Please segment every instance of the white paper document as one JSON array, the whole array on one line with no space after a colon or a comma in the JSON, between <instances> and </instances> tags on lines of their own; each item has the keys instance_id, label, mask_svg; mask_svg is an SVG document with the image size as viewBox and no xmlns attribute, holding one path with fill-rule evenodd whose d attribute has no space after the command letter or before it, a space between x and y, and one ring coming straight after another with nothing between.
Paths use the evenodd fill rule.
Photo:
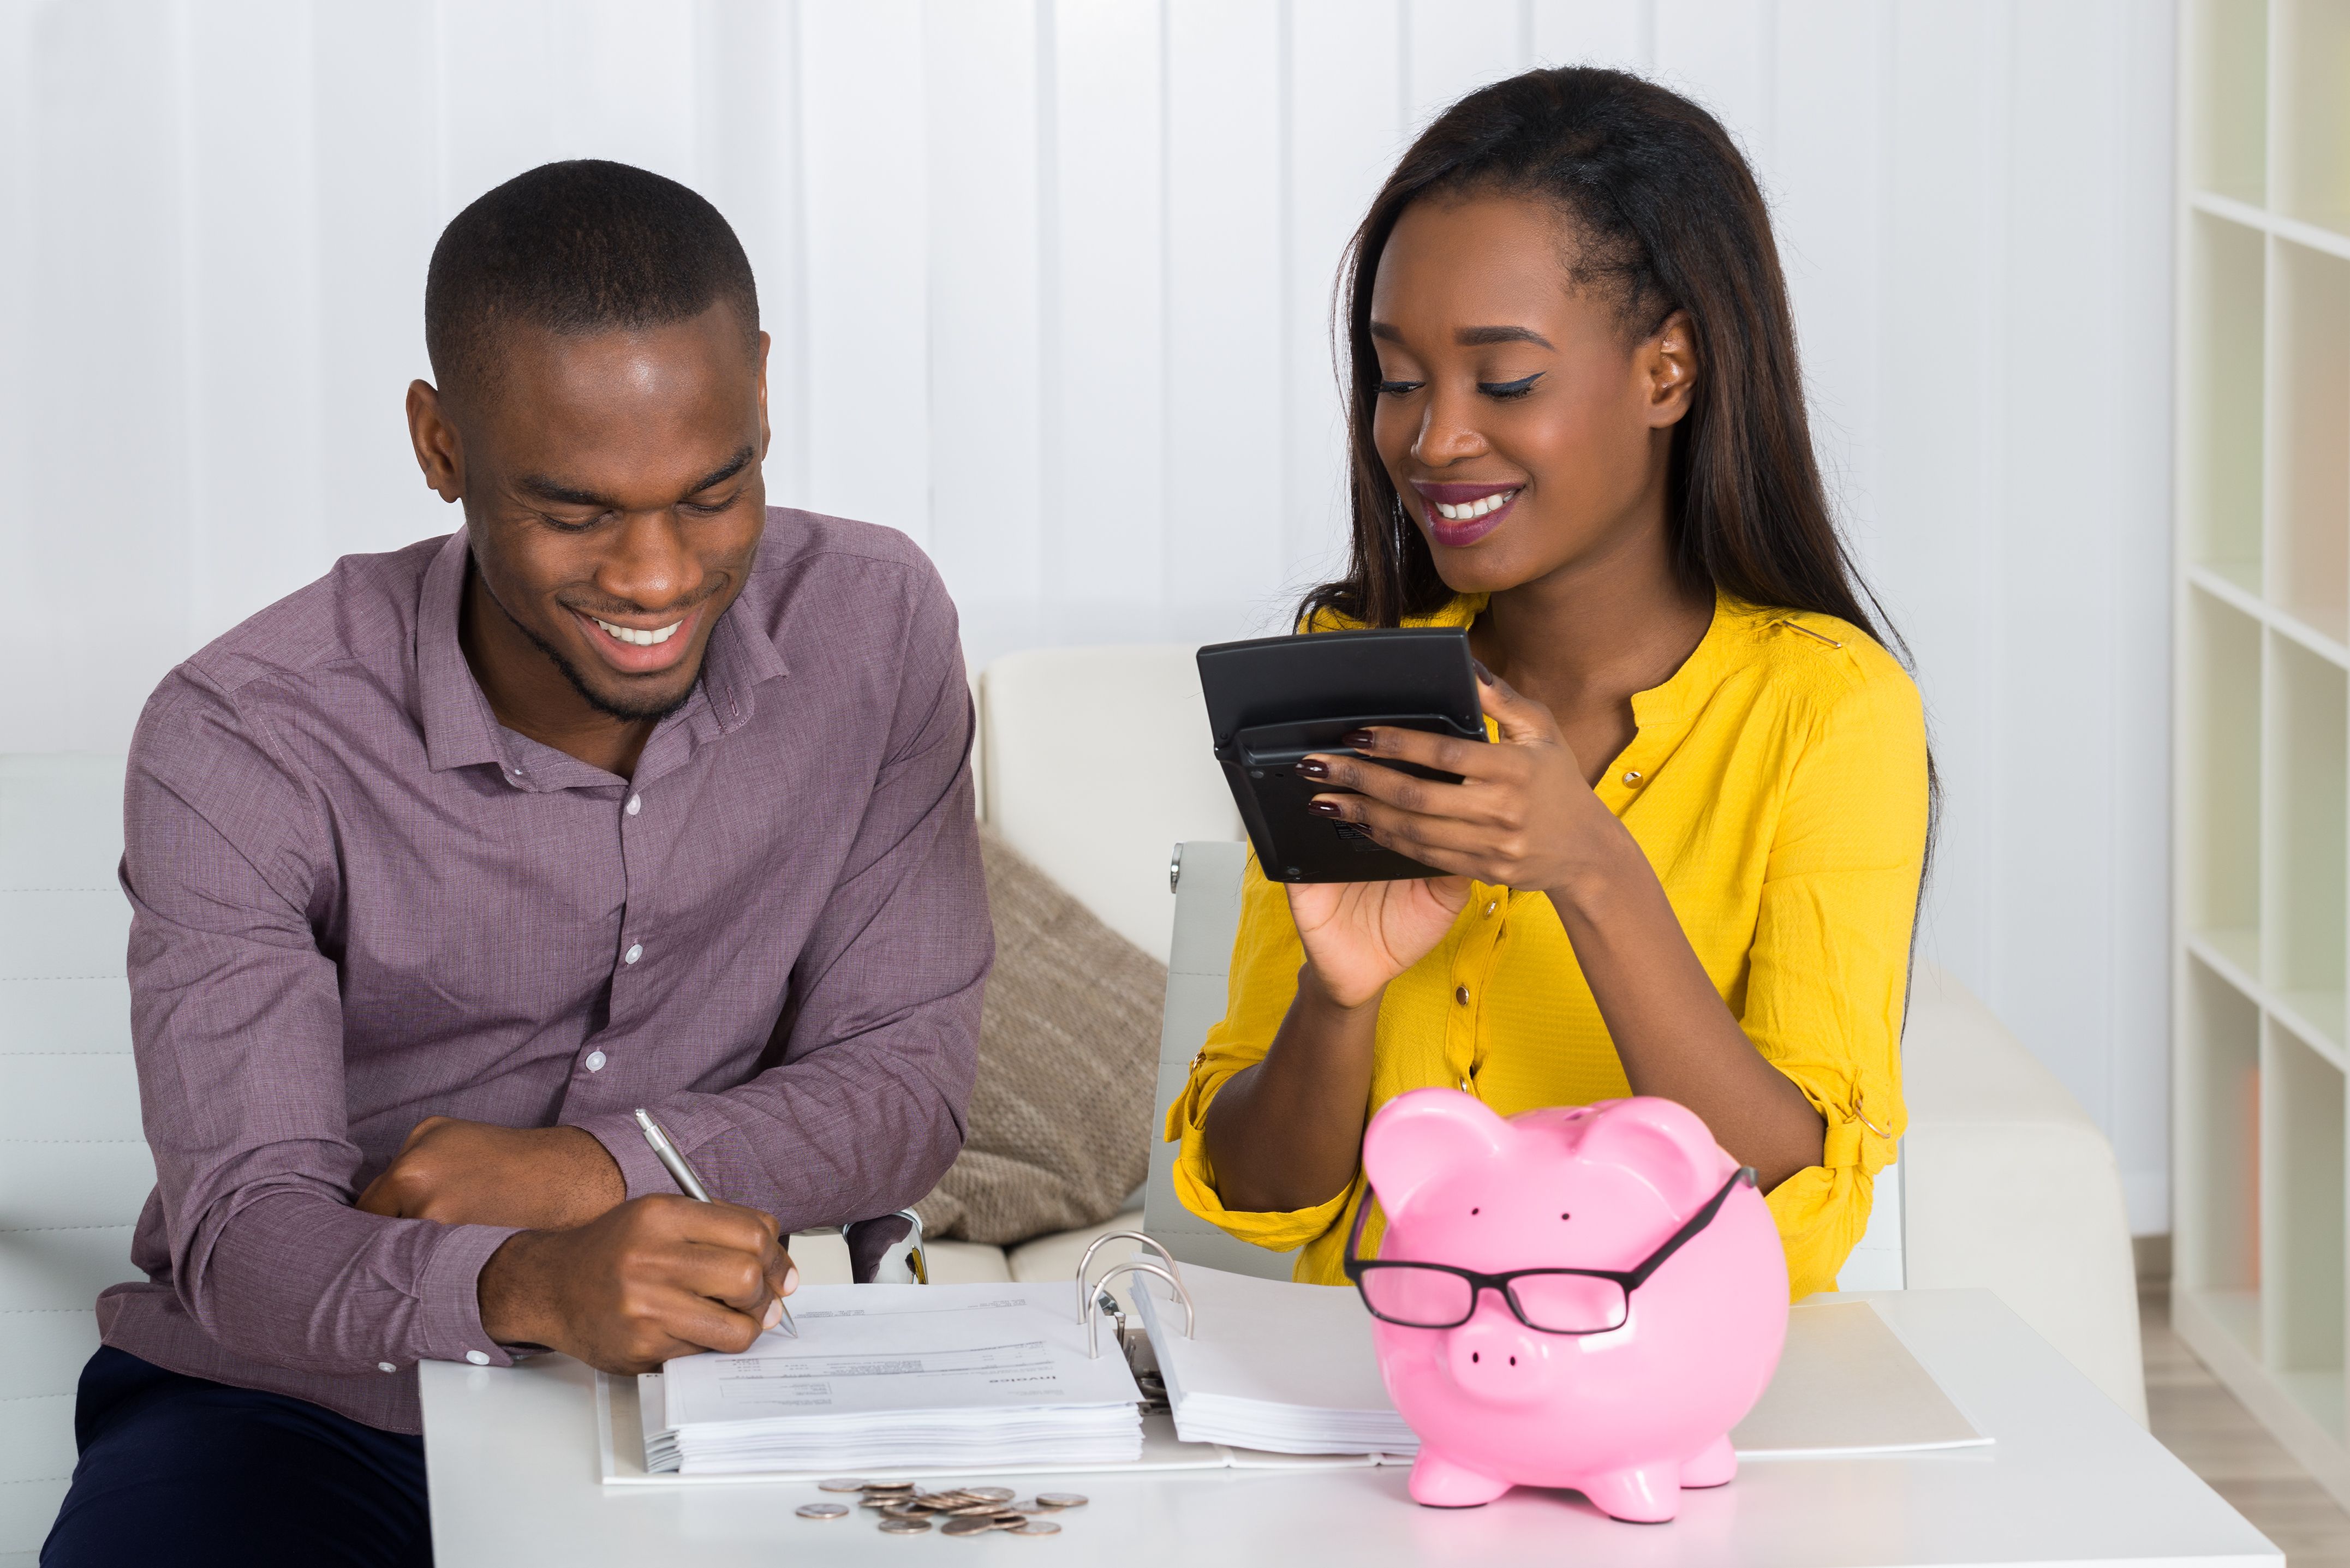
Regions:
<instances>
[{"instance_id":1,"label":"white paper document","mask_svg":"<svg viewBox=\"0 0 2350 1568\"><path fill-rule=\"evenodd\" d=\"M1138 1276L1136 1303L1158 1359L1178 1433L1186 1441L1212 1442L1284 1453L1415 1453L1419 1443L1388 1397L1373 1350L1368 1315L1356 1290L1292 1283L1186 1264L1180 1272L1197 1311L1197 1336L1184 1337L1182 1307L1159 1282Z\"/></svg>"},{"instance_id":2,"label":"white paper document","mask_svg":"<svg viewBox=\"0 0 2350 1568\"><path fill-rule=\"evenodd\" d=\"M1088 1358L1085 1329L1076 1321L1076 1286L1065 1284L809 1286L792 1297L798 1338L770 1331L740 1355L713 1352L679 1358L640 1386L648 1469L692 1474L833 1469L899 1469L957 1464L1095 1464L1131 1462L1140 1454L1139 1391L1111 1335L1098 1358Z\"/></svg>"}]
</instances>

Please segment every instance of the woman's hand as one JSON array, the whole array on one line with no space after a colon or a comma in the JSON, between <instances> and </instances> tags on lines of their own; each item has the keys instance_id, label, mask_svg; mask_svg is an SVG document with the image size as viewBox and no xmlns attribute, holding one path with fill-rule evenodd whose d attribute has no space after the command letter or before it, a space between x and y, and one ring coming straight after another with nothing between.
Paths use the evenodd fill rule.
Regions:
<instances>
[{"instance_id":1,"label":"woman's hand","mask_svg":"<svg viewBox=\"0 0 2350 1568\"><path fill-rule=\"evenodd\" d=\"M1284 884L1310 970L1330 1001L1344 1008L1359 1007L1377 999L1387 985L1429 953L1451 926L1468 899L1469 885L1465 877L1451 877L1365 883Z\"/></svg>"},{"instance_id":2,"label":"woman's hand","mask_svg":"<svg viewBox=\"0 0 2350 1568\"><path fill-rule=\"evenodd\" d=\"M1549 711L1480 668L1480 701L1499 729L1499 743L1491 744L1405 729L1376 727L1346 737L1357 755L1316 755L1298 764L1302 774L1360 793L1315 796L1313 810L1359 826L1380 846L1461 877L1555 895L1605 863L1621 826L1598 800ZM1408 762L1461 775L1458 785L1421 779L1367 759ZM1331 890L1291 888L1301 932L1306 929L1298 894ZM1442 934L1440 927L1410 958L1415 962ZM1457 915L1466 885L1461 882L1451 910ZM1383 885L1407 888L1431 888L1430 882Z\"/></svg>"}]
</instances>

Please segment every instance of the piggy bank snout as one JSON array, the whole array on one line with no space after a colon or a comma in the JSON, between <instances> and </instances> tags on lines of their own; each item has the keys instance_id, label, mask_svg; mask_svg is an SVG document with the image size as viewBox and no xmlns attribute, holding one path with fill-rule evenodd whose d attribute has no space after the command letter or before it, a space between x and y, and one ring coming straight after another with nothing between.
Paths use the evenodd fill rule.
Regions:
<instances>
[{"instance_id":1,"label":"piggy bank snout","mask_svg":"<svg viewBox=\"0 0 2350 1568\"><path fill-rule=\"evenodd\" d=\"M1552 1368L1546 1350L1535 1335L1505 1314L1487 1309L1461 1326L1447 1332L1445 1353L1452 1380L1466 1394L1480 1400L1505 1404L1528 1403L1543 1396Z\"/></svg>"}]
</instances>

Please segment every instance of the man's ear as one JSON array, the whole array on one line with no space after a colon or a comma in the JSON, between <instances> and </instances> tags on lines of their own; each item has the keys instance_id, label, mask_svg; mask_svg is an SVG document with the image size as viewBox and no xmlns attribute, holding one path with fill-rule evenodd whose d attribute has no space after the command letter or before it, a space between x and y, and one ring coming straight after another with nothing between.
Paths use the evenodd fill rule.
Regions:
<instances>
[{"instance_id":1,"label":"man's ear","mask_svg":"<svg viewBox=\"0 0 2350 1568\"><path fill-rule=\"evenodd\" d=\"M439 391L427 381L412 380L406 397L406 411L412 447L427 483L446 504L461 501L464 493L463 444L453 421L449 418Z\"/></svg>"},{"instance_id":2,"label":"man's ear","mask_svg":"<svg viewBox=\"0 0 2350 1568\"><path fill-rule=\"evenodd\" d=\"M1482 1102L1451 1088L1430 1087L1399 1095L1378 1111L1365 1132L1363 1167L1382 1208L1391 1216L1430 1179L1467 1164L1497 1162L1503 1158L1514 1133L1507 1123Z\"/></svg>"},{"instance_id":3,"label":"man's ear","mask_svg":"<svg viewBox=\"0 0 2350 1568\"><path fill-rule=\"evenodd\" d=\"M1668 316L1663 324L1636 349L1635 358L1645 381L1648 422L1655 429L1675 424L1687 416L1700 368L1698 362L1693 324L1687 311L1677 309Z\"/></svg>"},{"instance_id":4,"label":"man's ear","mask_svg":"<svg viewBox=\"0 0 2350 1568\"><path fill-rule=\"evenodd\" d=\"M757 394L760 421L759 458L764 462L771 443L772 435L768 410L768 371L772 337L768 332L762 330L758 335Z\"/></svg>"}]
</instances>

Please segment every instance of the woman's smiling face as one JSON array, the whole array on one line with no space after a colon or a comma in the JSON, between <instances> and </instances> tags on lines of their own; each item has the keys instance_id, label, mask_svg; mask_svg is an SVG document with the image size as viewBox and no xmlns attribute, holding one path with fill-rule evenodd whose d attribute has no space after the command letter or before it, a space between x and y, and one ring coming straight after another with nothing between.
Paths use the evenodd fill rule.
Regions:
<instances>
[{"instance_id":1,"label":"woman's smiling face","mask_svg":"<svg viewBox=\"0 0 2350 1568\"><path fill-rule=\"evenodd\" d=\"M1670 427L1686 414L1697 369L1685 318L1676 312L1649 337L1634 340L1605 290L1575 286L1567 271L1576 241L1568 221L1544 203L1501 194L1419 200L1402 213L1380 255L1372 287L1370 328L1382 378L1373 427L1375 444L1406 509L1430 543L1440 576L1457 592L1500 592L1628 548L1653 549L1661 536Z\"/></svg>"}]
</instances>

